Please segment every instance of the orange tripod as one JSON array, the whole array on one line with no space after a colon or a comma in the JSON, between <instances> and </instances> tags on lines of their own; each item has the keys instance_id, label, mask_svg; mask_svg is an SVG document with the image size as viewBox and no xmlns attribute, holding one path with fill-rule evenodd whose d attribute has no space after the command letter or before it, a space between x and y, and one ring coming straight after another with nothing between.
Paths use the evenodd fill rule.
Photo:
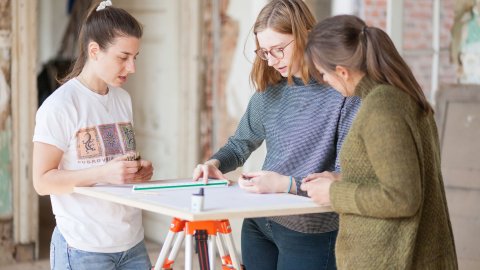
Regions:
<instances>
[{"instance_id":1,"label":"orange tripod","mask_svg":"<svg viewBox=\"0 0 480 270\"><path fill-rule=\"evenodd\" d=\"M193 254L192 250L193 242L193 236L196 231L203 230L207 231L209 239L208 252L209 269L214 270L215 254L215 245L217 246L222 262L222 270L241 270L240 263L237 259L232 237L230 224L228 220L189 221L181 220L177 218L173 218L168 234L160 252L159 257L155 265L154 270L168 269L172 269L176 257L185 237L185 269L192 269L192 260ZM224 241L228 249L226 254L223 245ZM170 252L167 259L167 253ZM173 242L173 248L171 246Z\"/></svg>"}]
</instances>

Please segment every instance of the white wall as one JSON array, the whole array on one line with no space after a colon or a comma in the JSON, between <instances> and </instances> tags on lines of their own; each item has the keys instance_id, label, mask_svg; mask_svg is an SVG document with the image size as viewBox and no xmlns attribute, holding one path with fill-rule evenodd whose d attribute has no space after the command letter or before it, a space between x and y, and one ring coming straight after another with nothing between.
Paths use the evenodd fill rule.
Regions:
<instances>
[{"instance_id":1,"label":"white wall","mask_svg":"<svg viewBox=\"0 0 480 270\"><path fill-rule=\"evenodd\" d=\"M249 80L249 76L254 57L255 43L252 27L258 14L263 6L269 1L267 0L252 0L248 1L242 0L231 0L229 3L228 14L231 18L239 23L239 32L238 41L232 64L231 71L227 80L226 93L228 112L231 117L239 122L245 111L249 100L255 91ZM253 153L244 165L243 168L239 168L236 173L234 172L226 175L229 179L233 179L237 177L239 171L255 171L261 169L266 152L265 144L261 144L263 145ZM241 228L243 219L230 219L235 245L240 255L240 250ZM219 145L223 145L221 141Z\"/></svg>"},{"instance_id":2,"label":"white wall","mask_svg":"<svg viewBox=\"0 0 480 270\"><path fill-rule=\"evenodd\" d=\"M359 0L332 0L332 8L331 15L351 14L355 14L358 12L358 8L359 4L358 5Z\"/></svg>"},{"instance_id":3,"label":"white wall","mask_svg":"<svg viewBox=\"0 0 480 270\"><path fill-rule=\"evenodd\" d=\"M181 29L182 16L193 16L184 12L186 5L191 6L191 2L166 2L156 2L156 7L151 7L145 21L145 34L142 44L142 49L137 65L137 72L128 86L134 100L134 110L136 135L142 155L151 159L156 167L154 178L159 179L185 177L189 177L194 164L179 164L182 159L187 159L185 152L180 154L177 150L184 142L180 139L186 134L198 132L195 127L184 122L183 118L188 118L191 112L198 113L200 108L190 107L179 111L188 103L188 99L199 98L190 96L196 89L186 89L182 94L180 82L186 79L188 72L180 67L179 63L189 57L180 51L186 46L185 35L190 36L200 34L194 32L193 28ZM249 81L249 76L255 45L251 29L258 13L268 0L257 1L231 0L228 11L229 15L239 23L239 36L230 74L227 82L228 114L238 122L245 111L248 102L254 90ZM144 213L144 224L147 237L157 241L163 241L171 218L149 213ZM242 170L260 170L265 154L265 149L263 145L250 158ZM233 229L234 239L238 250L240 250L241 219L230 220ZM117 0L117 4L125 4L134 15L141 20L142 15L134 9L142 9L124 1ZM198 150L200 146L197 144L189 146ZM162 9L161 13L156 13L157 8ZM193 38L189 42L196 42Z\"/></svg>"},{"instance_id":4,"label":"white wall","mask_svg":"<svg viewBox=\"0 0 480 270\"><path fill-rule=\"evenodd\" d=\"M248 1L242 0L231 0L229 5L228 14L235 20L239 22L239 33L238 42L232 64L232 69L227 82L226 97L229 110L228 112L231 117L236 118L239 122L246 109L249 100L255 91L249 80L249 76L254 57L255 41L252 28L256 18L261 9L269 0L252 0ZM247 161L243 168L244 171L249 171L260 170L266 153L265 144L253 153Z\"/></svg>"},{"instance_id":5,"label":"white wall","mask_svg":"<svg viewBox=\"0 0 480 270\"><path fill-rule=\"evenodd\" d=\"M38 36L37 34L38 42L38 54L37 58L39 67L50 59L55 56L58 51L65 30L68 23L67 1L51 0L42 0L38 2Z\"/></svg>"},{"instance_id":6,"label":"white wall","mask_svg":"<svg viewBox=\"0 0 480 270\"><path fill-rule=\"evenodd\" d=\"M199 1L188 0L170 1L144 0L140 1L116 0L114 4L127 10L144 25L144 34L139 55L136 64L136 74L130 76L124 87L132 96L137 149L145 159L151 160L155 169L153 179L161 179L184 178L191 176L191 170L198 161L198 104L199 44ZM171 219L170 217L144 212L144 224L146 237L161 242L166 236Z\"/></svg>"}]
</instances>

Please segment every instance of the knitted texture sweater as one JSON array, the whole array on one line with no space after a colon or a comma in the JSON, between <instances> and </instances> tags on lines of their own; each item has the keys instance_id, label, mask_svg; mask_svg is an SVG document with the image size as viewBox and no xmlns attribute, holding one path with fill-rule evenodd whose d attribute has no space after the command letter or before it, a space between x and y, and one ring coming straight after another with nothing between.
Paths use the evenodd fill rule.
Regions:
<instances>
[{"instance_id":1,"label":"knitted texture sweater","mask_svg":"<svg viewBox=\"0 0 480 270\"><path fill-rule=\"evenodd\" d=\"M223 173L231 171L243 165L252 152L256 149L265 141L267 150L266 156L262 169L276 172L281 174L294 176L297 187L298 195L307 196L299 187L303 177L316 172L338 170L337 154L349 129L360 104L359 97L345 98L332 88L312 81L305 86L299 78L294 78L294 84L290 85L284 80L278 84L270 87L263 92L254 93L234 135L230 137L228 141L212 158L220 161L220 169ZM333 231L338 229L338 215L332 212L327 213L272 217L270 219L292 230L307 233L319 233Z\"/></svg>"},{"instance_id":2,"label":"knitted texture sweater","mask_svg":"<svg viewBox=\"0 0 480 270\"><path fill-rule=\"evenodd\" d=\"M332 183L330 190L330 198L334 210L340 214L340 227L336 245L336 254L338 269L401 269L442 270L458 268L453 236L449 217L441 171L439 142L436 125L432 113L425 114L414 100L404 92L392 86L377 84L367 77L363 77L354 93L362 98L362 105L341 150L340 161L342 168L342 181Z\"/></svg>"}]
</instances>

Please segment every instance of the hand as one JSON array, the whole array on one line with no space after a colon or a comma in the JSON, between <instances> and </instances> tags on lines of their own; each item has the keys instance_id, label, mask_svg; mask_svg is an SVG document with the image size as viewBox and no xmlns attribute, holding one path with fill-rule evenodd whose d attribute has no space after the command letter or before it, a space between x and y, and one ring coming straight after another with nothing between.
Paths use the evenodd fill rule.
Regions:
<instances>
[{"instance_id":1,"label":"hand","mask_svg":"<svg viewBox=\"0 0 480 270\"><path fill-rule=\"evenodd\" d=\"M213 159L208 161L203 164L198 164L193 171L192 179L193 181L197 181L201 178L202 178L204 183L208 183L208 179L210 178L219 179L226 179L224 175L222 173L218 168L220 166L220 162L217 160Z\"/></svg>"},{"instance_id":2,"label":"hand","mask_svg":"<svg viewBox=\"0 0 480 270\"><path fill-rule=\"evenodd\" d=\"M318 173L314 173L309 175L303 179L302 178L302 182L307 182L312 181L318 178L326 178L330 179L334 181L341 181L341 175L340 173L325 171L324 172Z\"/></svg>"},{"instance_id":3,"label":"hand","mask_svg":"<svg viewBox=\"0 0 480 270\"><path fill-rule=\"evenodd\" d=\"M271 171L261 171L257 172L245 173L238 179L239 186L243 189L255 193L283 193L287 190L290 183L289 176L285 176Z\"/></svg>"},{"instance_id":4,"label":"hand","mask_svg":"<svg viewBox=\"0 0 480 270\"><path fill-rule=\"evenodd\" d=\"M322 177L320 176L316 178L306 181L308 177L302 180L303 183L300 185L301 190L306 191L309 197L311 197L314 202L321 205L329 205L330 201L329 192L331 184L335 181L330 177ZM320 174L315 174L318 175Z\"/></svg>"},{"instance_id":5,"label":"hand","mask_svg":"<svg viewBox=\"0 0 480 270\"><path fill-rule=\"evenodd\" d=\"M139 169L135 174L135 176L133 180L131 181L128 182L130 183L143 182L149 181L153 175L153 172L154 170L151 162L146 160L141 159L141 160L138 161L140 165Z\"/></svg>"},{"instance_id":6,"label":"hand","mask_svg":"<svg viewBox=\"0 0 480 270\"><path fill-rule=\"evenodd\" d=\"M104 182L112 184L124 184L134 180L135 177L140 168L140 161L127 161L128 155L124 155L111 160L101 167L102 171L100 178L98 182Z\"/></svg>"}]
</instances>

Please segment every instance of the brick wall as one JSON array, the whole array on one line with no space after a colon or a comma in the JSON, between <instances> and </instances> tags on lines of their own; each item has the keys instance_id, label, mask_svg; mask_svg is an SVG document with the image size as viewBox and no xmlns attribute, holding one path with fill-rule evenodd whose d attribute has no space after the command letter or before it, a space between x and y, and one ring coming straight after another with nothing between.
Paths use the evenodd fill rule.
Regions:
<instances>
[{"instance_id":1,"label":"brick wall","mask_svg":"<svg viewBox=\"0 0 480 270\"><path fill-rule=\"evenodd\" d=\"M478 121L472 121L478 113L474 103L465 102L462 104L456 103L456 111L450 112L449 126L443 126L444 134L442 149L442 170L446 188L446 192L459 263L459 269L469 270L478 269L480 265L478 244L480 237L478 230L478 203L480 199L477 182L478 171L475 166L468 164L469 160L478 160L478 145L474 141L464 139L478 137ZM432 37L432 9L433 0L405 0L404 4L403 25L403 55L428 97L431 91ZM440 10L440 50L439 87L443 84L457 83L455 64L450 62L449 47L452 41L451 31L455 15L455 10L459 11L466 5L471 4L470 0L442 0ZM359 14L371 25L378 26L385 29L386 9L386 0L362 0L364 14ZM452 91L459 90L459 87L451 87ZM441 110L436 113L442 116ZM445 140L445 133L449 136ZM469 183L462 186L461 183Z\"/></svg>"},{"instance_id":2,"label":"brick wall","mask_svg":"<svg viewBox=\"0 0 480 270\"><path fill-rule=\"evenodd\" d=\"M366 21L366 23L371 26L375 26L385 30L386 28L386 16L387 0L363 0L362 6L360 9L362 14L358 14Z\"/></svg>"},{"instance_id":3,"label":"brick wall","mask_svg":"<svg viewBox=\"0 0 480 270\"><path fill-rule=\"evenodd\" d=\"M431 89L432 54L432 32L433 24L432 20L433 12L433 0L404 0L403 29L403 55L405 60L409 65L427 96L428 96ZM449 45L451 41L451 29L454 19L454 8L455 0L441 0L440 35L440 53L439 84L456 82L455 73L455 67L450 63L449 56ZM361 3L362 7L360 16L365 19L368 25L375 26L386 30L386 16L387 0L363 0Z\"/></svg>"},{"instance_id":4,"label":"brick wall","mask_svg":"<svg viewBox=\"0 0 480 270\"><path fill-rule=\"evenodd\" d=\"M205 60L205 68L202 74L204 86L203 91L204 100L201 103L200 137L201 153L200 161L204 161L211 157L214 152L227 141L228 137L232 135L235 131L238 123L238 119L231 116L228 112L227 88L226 88L228 77L230 73L236 47L244 43L239 36L239 22L235 20L227 13L229 1L225 0L221 0L219 8L220 16L220 41L221 45L219 51L214 51L213 36L213 22L211 1L203 0L202 3L204 7L203 12L204 33L203 36L203 56ZM215 79L213 67L214 53L219 57L218 75ZM213 92L214 80L216 79L217 87L215 96Z\"/></svg>"}]
</instances>

